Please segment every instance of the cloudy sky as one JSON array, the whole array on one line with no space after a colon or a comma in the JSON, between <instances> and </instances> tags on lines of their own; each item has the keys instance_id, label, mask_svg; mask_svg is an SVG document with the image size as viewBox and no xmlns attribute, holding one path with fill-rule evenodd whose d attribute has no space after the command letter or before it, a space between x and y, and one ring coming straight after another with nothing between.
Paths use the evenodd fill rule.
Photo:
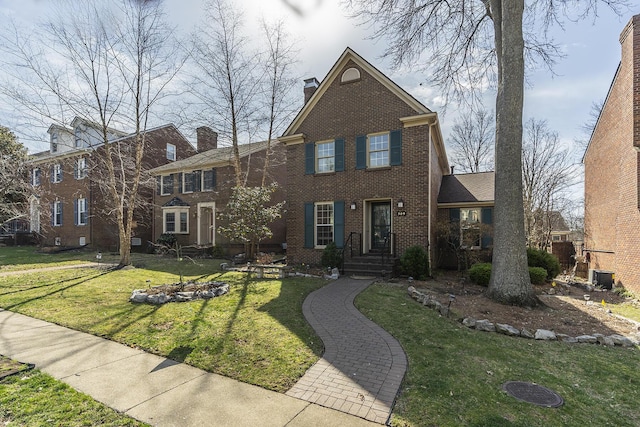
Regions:
<instances>
[{"instance_id":1,"label":"cloudy sky","mask_svg":"<svg viewBox=\"0 0 640 427\"><path fill-rule=\"evenodd\" d=\"M571 146L576 138L584 138L580 126L588 120L591 103L604 99L620 59L619 34L633 13L640 13L640 7L619 18L601 6L597 21L566 22L565 31L555 30L554 36L567 56L557 64L554 77L545 69L531 74L531 87L527 88L525 100L525 116L548 120L550 128L558 132L563 143ZM430 108L438 112L440 95L436 89L428 84L428 76L391 70L380 55L384 48L384 41L369 40L370 31L347 17L339 5L339 0L234 0L234 4L240 5L247 12L247 22L255 22L262 14L269 19L283 18L300 49L299 78L317 77L320 81L348 45ZM205 0L164 0L169 19L186 32L191 31L201 18ZM0 12L4 15L11 15L18 20L29 22L46 17L51 2L44 0L0 0ZM441 120L445 141L457 114L457 108L450 106ZM46 148L47 134L43 131L42 142L25 141L32 151ZM493 109L490 101L486 107ZM294 8L303 13L295 13Z\"/></svg>"}]
</instances>

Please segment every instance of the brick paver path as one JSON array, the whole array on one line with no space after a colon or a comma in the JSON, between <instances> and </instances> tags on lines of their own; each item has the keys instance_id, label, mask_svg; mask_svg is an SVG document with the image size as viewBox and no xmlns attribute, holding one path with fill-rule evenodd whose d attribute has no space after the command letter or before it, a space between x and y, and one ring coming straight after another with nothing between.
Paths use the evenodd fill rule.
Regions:
<instances>
[{"instance_id":1,"label":"brick paver path","mask_svg":"<svg viewBox=\"0 0 640 427\"><path fill-rule=\"evenodd\" d=\"M305 373L303 377L288 391L287 395L345 412L372 421L383 424L388 420L393 404L406 370L406 356L399 343L387 332L360 313L353 305L354 298L371 284L372 280L358 280L347 278L341 278L310 294L303 303L303 314L324 342L325 351L323 357Z\"/></svg>"}]
</instances>

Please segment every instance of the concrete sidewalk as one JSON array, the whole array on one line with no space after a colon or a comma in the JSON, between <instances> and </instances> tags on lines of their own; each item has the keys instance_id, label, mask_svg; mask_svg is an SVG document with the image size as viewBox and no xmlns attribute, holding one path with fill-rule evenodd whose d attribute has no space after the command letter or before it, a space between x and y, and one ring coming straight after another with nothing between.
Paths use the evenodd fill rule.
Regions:
<instances>
[{"instance_id":1,"label":"concrete sidewalk","mask_svg":"<svg viewBox=\"0 0 640 427\"><path fill-rule=\"evenodd\" d=\"M155 426L325 426L378 426L372 422L295 398L240 382L91 335L0 309L0 354L25 363L34 363L37 368L125 414Z\"/></svg>"}]
</instances>

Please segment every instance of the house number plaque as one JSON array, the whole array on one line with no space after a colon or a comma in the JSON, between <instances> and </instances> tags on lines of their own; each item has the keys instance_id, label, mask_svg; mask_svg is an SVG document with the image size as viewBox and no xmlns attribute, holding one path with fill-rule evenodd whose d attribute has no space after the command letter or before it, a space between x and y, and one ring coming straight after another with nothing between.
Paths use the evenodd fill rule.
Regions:
<instances>
[{"instance_id":1,"label":"house number plaque","mask_svg":"<svg viewBox=\"0 0 640 427\"><path fill-rule=\"evenodd\" d=\"M406 211L404 210L400 210L402 211L397 211L397 216L406 216Z\"/></svg>"}]
</instances>

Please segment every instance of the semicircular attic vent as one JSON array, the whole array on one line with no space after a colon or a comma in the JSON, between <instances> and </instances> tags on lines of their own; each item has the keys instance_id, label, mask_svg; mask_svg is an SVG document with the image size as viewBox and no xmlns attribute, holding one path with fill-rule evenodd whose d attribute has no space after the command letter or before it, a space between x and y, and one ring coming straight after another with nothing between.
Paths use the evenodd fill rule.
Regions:
<instances>
[{"instance_id":1,"label":"semicircular attic vent","mask_svg":"<svg viewBox=\"0 0 640 427\"><path fill-rule=\"evenodd\" d=\"M345 83L358 80L361 78L360 71L356 68L351 67L353 68L349 68L343 72L341 79L341 83Z\"/></svg>"}]
</instances>

